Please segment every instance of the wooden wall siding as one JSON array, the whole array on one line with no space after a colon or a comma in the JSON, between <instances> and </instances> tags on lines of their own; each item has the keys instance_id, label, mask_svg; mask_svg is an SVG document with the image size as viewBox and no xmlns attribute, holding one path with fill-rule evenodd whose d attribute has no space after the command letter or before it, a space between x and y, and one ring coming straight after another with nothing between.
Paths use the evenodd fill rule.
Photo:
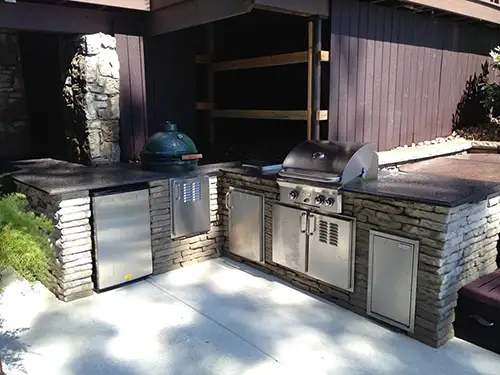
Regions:
<instances>
[{"instance_id":1,"label":"wooden wall siding","mask_svg":"<svg viewBox=\"0 0 500 375\"><path fill-rule=\"evenodd\" d=\"M161 130L161 124L170 121L176 122L180 130L186 133L197 143L196 94L196 29L190 28L147 39L146 49L147 83L149 135Z\"/></svg>"},{"instance_id":2,"label":"wooden wall siding","mask_svg":"<svg viewBox=\"0 0 500 375\"><path fill-rule=\"evenodd\" d=\"M139 157L148 134L145 81L144 58L144 46L142 37L122 35L116 35L117 47L117 51L120 63L120 120L121 136L122 160L137 160Z\"/></svg>"},{"instance_id":3,"label":"wooden wall siding","mask_svg":"<svg viewBox=\"0 0 500 375\"><path fill-rule=\"evenodd\" d=\"M329 126L329 140L377 142L379 150L387 150L398 146L449 135L452 129L452 118L466 86L467 80L475 73L481 71L481 64L487 60L489 51L499 40L497 31L464 23L459 23L423 14L416 14L402 9L385 7L364 2L348 0L332 1L331 12L331 42Z\"/></svg>"}]
</instances>

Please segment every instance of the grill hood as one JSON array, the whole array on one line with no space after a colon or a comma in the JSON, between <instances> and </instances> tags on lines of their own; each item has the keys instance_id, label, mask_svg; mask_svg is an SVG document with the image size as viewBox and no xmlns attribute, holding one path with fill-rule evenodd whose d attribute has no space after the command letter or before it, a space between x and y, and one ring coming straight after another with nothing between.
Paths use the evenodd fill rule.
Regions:
<instances>
[{"instance_id":1,"label":"grill hood","mask_svg":"<svg viewBox=\"0 0 500 375\"><path fill-rule=\"evenodd\" d=\"M299 179L318 182L345 184L353 180L358 178L370 180L377 179L378 175L378 156L376 152L376 143L341 142L319 141L308 140L301 143L292 149L283 162L283 169L278 173L283 177Z\"/></svg>"}]
</instances>

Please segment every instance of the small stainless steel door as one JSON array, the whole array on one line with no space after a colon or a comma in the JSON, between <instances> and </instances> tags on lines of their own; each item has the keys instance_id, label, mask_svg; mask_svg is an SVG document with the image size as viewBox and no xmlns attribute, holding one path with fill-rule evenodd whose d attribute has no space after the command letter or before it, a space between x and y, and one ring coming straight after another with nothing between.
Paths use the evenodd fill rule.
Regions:
<instances>
[{"instance_id":1,"label":"small stainless steel door","mask_svg":"<svg viewBox=\"0 0 500 375\"><path fill-rule=\"evenodd\" d=\"M406 330L413 331L415 311L418 258L418 251L419 243L416 241L375 231L370 231L368 297L367 310L368 314L395 326Z\"/></svg>"},{"instance_id":2,"label":"small stainless steel door","mask_svg":"<svg viewBox=\"0 0 500 375\"><path fill-rule=\"evenodd\" d=\"M307 274L312 277L318 279L336 287L346 290L352 290L353 286L353 273L354 257L352 244L353 234L353 220L347 220L311 213L308 220L308 228L307 232L309 237L308 254L309 258Z\"/></svg>"},{"instance_id":3,"label":"small stainless steel door","mask_svg":"<svg viewBox=\"0 0 500 375\"><path fill-rule=\"evenodd\" d=\"M258 262L263 262L263 242L264 200L263 196L257 194L242 190L231 188L226 197L226 205L229 211L229 238L230 252L247 259Z\"/></svg>"},{"instance_id":4,"label":"small stainless steel door","mask_svg":"<svg viewBox=\"0 0 500 375\"><path fill-rule=\"evenodd\" d=\"M273 208L273 240L272 257L274 262L291 269L304 273L307 267L306 248L306 238L307 212L302 210L292 208L279 204L275 204Z\"/></svg>"},{"instance_id":5,"label":"small stainless steel door","mask_svg":"<svg viewBox=\"0 0 500 375\"><path fill-rule=\"evenodd\" d=\"M171 220L172 230L171 237L174 238L184 237L210 231L210 208L209 177L196 177L173 180L171 183Z\"/></svg>"},{"instance_id":6,"label":"small stainless steel door","mask_svg":"<svg viewBox=\"0 0 500 375\"><path fill-rule=\"evenodd\" d=\"M149 194L148 190L139 190L140 191L125 192L102 195L92 197L93 217L95 240L95 246L97 282L97 289L101 290L129 281L152 274L152 261L151 240Z\"/></svg>"}]
</instances>

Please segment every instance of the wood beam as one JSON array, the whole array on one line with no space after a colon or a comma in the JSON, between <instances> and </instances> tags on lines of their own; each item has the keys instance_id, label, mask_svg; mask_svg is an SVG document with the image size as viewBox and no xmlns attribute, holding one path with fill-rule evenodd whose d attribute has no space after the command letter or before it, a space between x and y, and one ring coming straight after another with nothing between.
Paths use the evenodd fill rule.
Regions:
<instances>
[{"instance_id":1,"label":"wood beam","mask_svg":"<svg viewBox=\"0 0 500 375\"><path fill-rule=\"evenodd\" d=\"M253 119L287 120L306 121L308 117L308 110L212 110L212 116L220 118L230 118ZM320 122L328 119L328 110L317 111L315 116Z\"/></svg>"},{"instance_id":2,"label":"wood beam","mask_svg":"<svg viewBox=\"0 0 500 375\"><path fill-rule=\"evenodd\" d=\"M306 134L307 140L311 140L312 136L312 125L313 121L318 121L315 119L313 119L313 72L314 36L314 24L312 20L310 20L307 25L308 25L307 31L308 33L308 43L307 60L308 64L307 85L307 123Z\"/></svg>"},{"instance_id":3,"label":"wood beam","mask_svg":"<svg viewBox=\"0 0 500 375\"><path fill-rule=\"evenodd\" d=\"M421 5L437 9L443 10L460 15L485 21L500 24L500 7L498 10L491 6L468 0L403 0L407 3Z\"/></svg>"},{"instance_id":4,"label":"wood beam","mask_svg":"<svg viewBox=\"0 0 500 375\"><path fill-rule=\"evenodd\" d=\"M131 9L143 11L150 11L150 0L66 0L71 3L77 2L78 3L84 3L112 7Z\"/></svg>"},{"instance_id":5,"label":"wood beam","mask_svg":"<svg viewBox=\"0 0 500 375\"><path fill-rule=\"evenodd\" d=\"M154 11L182 2L187 0L150 0L151 5L150 6L152 11Z\"/></svg>"},{"instance_id":6,"label":"wood beam","mask_svg":"<svg viewBox=\"0 0 500 375\"><path fill-rule=\"evenodd\" d=\"M217 0L217 5L214 7L214 0L185 0L163 8L157 11L151 13L149 35L153 36L187 28L205 24L247 13L251 11L253 7L252 0Z\"/></svg>"},{"instance_id":7,"label":"wood beam","mask_svg":"<svg viewBox=\"0 0 500 375\"><path fill-rule=\"evenodd\" d=\"M57 5L52 5L33 3L6 3L0 0L0 28L5 28L32 31L40 31L70 33L94 33L101 32L109 34L144 35L147 13L143 12L126 13L109 10L105 11L92 9L74 8Z\"/></svg>"},{"instance_id":8,"label":"wood beam","mask_svg":"<svg viewBox=\"0 0 500 375\"><path fill-rule=\"evenodd\" d=\"M223 71L232 70L249 69L269 67L295 64L302 63L307 63L309 60L309 51L300 51L302 52L297 52L275 55L229 61L214 63L213 66L214 71ZM329 61L329 51L320 51L320 57L322 62L326 62ZM208 62L205 57L196 58L198 63Z\"/></svg>"},{"instance_id":9,"label":"wood beam","mask_svg":"<svg viewBox=\"0 0 500 375\"><path fill-rule=\"evenodd\" d=\"M318 16L326 18L329 17L329 0L258 0L254 0L254 4L255 8L298 15L301 16Z\"/></svg>"},{"instance_id":10,"label":"wood beam","mask_svg":"<svg viewBox=\"0 0 500 375\"><path fill-rule=\"evenodd\" d=\"M313 30L312 41L313 42L312 49L312 65L311 69L312 73L312 98L312 110L315 114L319 113L321 106L321 85L322 81L321 68L322 29L322 19L317 18L312 21ZM312 117L312 140L320 140L320 120L316 117Z\"/></svg>"}]
</instances>

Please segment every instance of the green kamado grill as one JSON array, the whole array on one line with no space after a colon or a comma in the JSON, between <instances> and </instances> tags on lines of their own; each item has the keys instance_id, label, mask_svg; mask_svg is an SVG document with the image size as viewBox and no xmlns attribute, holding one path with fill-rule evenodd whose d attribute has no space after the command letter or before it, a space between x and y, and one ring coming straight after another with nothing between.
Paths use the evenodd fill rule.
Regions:
<instances>
[{"instance_id":1,"label":"green kamado grill","mask_svg":"<svg viewBox=\"0 0 500 375\"><path fill-rule=\"evenodd\" d=\"M188 171L196 169L198 162L202 157L191 138L177 129L177 125L172 122L168 121L163 125L164 131L153 134L145 143L141 156L142 170L161 172L169 172L174 171L179 172Z\"/></svg>"}]
</instances>

